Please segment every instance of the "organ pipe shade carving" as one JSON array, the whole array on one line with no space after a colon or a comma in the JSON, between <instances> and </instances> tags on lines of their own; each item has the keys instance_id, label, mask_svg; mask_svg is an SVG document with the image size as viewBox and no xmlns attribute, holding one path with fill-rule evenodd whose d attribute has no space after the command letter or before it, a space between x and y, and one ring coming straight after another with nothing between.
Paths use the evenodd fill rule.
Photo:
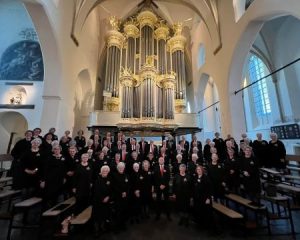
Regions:
<instances>
[{"instance_id":1,"label":"organ pipe shade carving","mask_svg":"<svg viewBox=\"0 0 300 240\"><path fill-rule=\"evenodd\" d=\"M174 113L184 111L186 104L186 83L185 56L184 52L186 40L182 33L182 24L175 24L172 28L162 19L150 10L142 10L141 12L122 23L114 17L110 19L111 29L107 34L107 47L104 89L103 95L104 99L103 108L108 111L120 111L121 115L120 117L124 119L135 119L141 121L161 121L174 120Z\"/></svg>"}]
</instances>

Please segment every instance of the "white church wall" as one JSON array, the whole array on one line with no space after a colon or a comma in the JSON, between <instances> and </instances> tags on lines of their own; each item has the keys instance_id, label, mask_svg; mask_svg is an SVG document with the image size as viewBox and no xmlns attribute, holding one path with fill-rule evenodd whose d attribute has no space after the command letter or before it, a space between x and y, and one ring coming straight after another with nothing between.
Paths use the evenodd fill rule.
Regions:
<instances>
[{"instance_id":1,"label":"white church wall","mask_svg":"<svg viewBox=\"0 0 300 240\"><path fill-rule=\"evenodd\" d=\"M1 116L8 116L10 113L10 118L11 124L15 124L17 126L21 123L19 118L13 116L18 116L17 113L20 113L26 120L28 124L28 128L31 129L40 126L41 115L43 107L42 100L44 81L31 81L25 77L21 79L7 79L1 76L0 85L0 104L6 104L11 105L11 99L20 93L17 89L22 89L22 104L30 105L34 105L34 109L17 109L1 108L0 111ZM29 40L32 41L39 41L35 31L35 28L30 17L21 1L13 0L4 0L0 2L0 22L5 24L0 24L0 32L2 33L0 36L0 57L3 56L4 52L11 46L21 41ZM1 149L0 150L0 154L6 151L11 131L17 131L17 129L4 127L3 126L4 117L0 121L1 128L0 133L1 137L0 142ZM23 136L23 133L18 132L18 136ZM20 55L20 59L25 56L24 55ZM22 69L19 74L23 74ZM22 131L28 130L22 128ZM23 52L19 52L19 54L23 54ZM16 49L15 52L19 49Z\"/></svg>"}]
</instances>

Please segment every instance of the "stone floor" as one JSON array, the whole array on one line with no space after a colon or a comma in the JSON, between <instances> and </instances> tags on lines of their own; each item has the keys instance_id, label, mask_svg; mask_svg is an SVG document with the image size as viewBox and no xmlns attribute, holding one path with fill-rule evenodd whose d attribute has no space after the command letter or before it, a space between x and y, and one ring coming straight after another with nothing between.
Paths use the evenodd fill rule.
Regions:
<instances>
[{"instance_id":1,"label":"stone floor","mask_svg":"<svg viewBox=\"0 0 300 240\"><path fill-rule=\"evenodd\" d=\"M163 215L160 220L155 221L153 216L149 220L144 220L139 224L127 224L127 230L119 233L113 233L111 232L102 234L98 239L109 240L178 240L187 240L218 239L222 240L233 239L250 239L248 240L265 239L285 240L292 239L300 239L300 234L296 234L294 237L289 234L290 229L289 224L286 220L282 220L271 223L273 235L268 237L267 229L258 229L249 231L242 237L242 230L235 226L229 223L228 219L223 219L217 216L216 217L219 227L219 231L213 233L201 228L200 226L192 222L189 227L178 226L178 218L174 212L170 223ZM94 239L93 232L91 226L88 225L79 229L75 229L71 237L60 237L56 239L68 239L83 240ZM27 240L37 239L38 233L38 229L32 230L14 230L10 239L17 240ZM0 240L6 239L8 221L0 220ZM46 231L56 224L51 223L51 224L48 223L43 231L41 239L53 239L53 235ZM295 228L296 232L300 233L300 215L298 211L293 213L295 224ZM36 214L32 214L28 216L30 221L36 221Z\"/></svg>"}]
</instances>

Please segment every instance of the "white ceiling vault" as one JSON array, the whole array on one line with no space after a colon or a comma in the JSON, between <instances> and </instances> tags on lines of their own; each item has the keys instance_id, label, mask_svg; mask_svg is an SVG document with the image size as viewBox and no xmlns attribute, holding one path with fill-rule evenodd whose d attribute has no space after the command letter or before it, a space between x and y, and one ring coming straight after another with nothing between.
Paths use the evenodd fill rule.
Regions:
<instances>
[{"instance_id":1,"label":"white ceiling vault","mask_svg":"<svg viewBox=\"0 0 300 240\"><path fill-rule=\"evenodd\" d=\"M194 26L198 25L200 21L203 21L210 35L214 49L214 53L217 53L222 47L218 14L217 7L217 0L139 0L74 0L75 4L71 36L75 41L80 34L81 30L84 25L86 20L91 12L96 8L100 7L109 15L117 16L119 18L123 20L135 13L145 6L149 6L161 16L167 20L170 25L177 22L181 22L192 30Z\"/></svg>"}]
</instances>

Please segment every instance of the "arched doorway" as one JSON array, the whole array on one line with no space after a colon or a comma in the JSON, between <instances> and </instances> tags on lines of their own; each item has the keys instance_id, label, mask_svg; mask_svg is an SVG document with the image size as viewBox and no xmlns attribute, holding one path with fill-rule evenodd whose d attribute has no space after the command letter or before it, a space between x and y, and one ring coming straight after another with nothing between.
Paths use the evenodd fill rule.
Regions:
<instances>
[{"instance_id":1,"label":"arched doorway","mask_svg":"<svg viewBox=\"0 0 300 240\"><path fill-rule=\"evenodd\" d=\"M12 143L11 147L19 140L23 137L25 132L28 128L28 123L25 117L21 114L17 112L7 111L9 112L1 112L0 115L0 137L1 135L0 142L0 154L2 154L6 153L10 139L11 135L13 136L12 139Z\"/></svg>"}]
</instances>

